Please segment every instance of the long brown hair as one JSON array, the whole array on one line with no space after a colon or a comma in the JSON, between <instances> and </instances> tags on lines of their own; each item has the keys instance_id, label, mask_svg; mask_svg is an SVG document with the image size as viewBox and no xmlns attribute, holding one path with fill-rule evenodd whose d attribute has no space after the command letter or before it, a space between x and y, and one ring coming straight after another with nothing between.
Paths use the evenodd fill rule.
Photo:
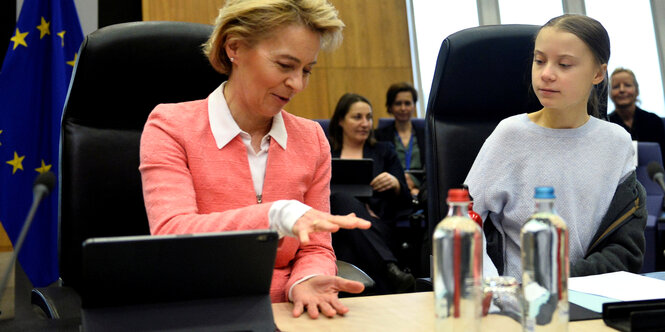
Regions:
<instances>
[{"instance_id":1,"label":"long brown hair","mask_svg":"<svg viewBox=\"0 0 665 332\"><path fill-rule=\"evenodd\" d=\"M352 105L357 102L363 102L367 104L372 108L372 106L368 99L363 96L353 93L345 93L339 100L336 106L329 125L330 140L331 146L334 151L341 150L343 146L343 129L338 123L343 120L348 113ZM376 142L373 133L373 129L370 129L370 134L367 141L372 147Z\"/></svg>"}]
</instances>

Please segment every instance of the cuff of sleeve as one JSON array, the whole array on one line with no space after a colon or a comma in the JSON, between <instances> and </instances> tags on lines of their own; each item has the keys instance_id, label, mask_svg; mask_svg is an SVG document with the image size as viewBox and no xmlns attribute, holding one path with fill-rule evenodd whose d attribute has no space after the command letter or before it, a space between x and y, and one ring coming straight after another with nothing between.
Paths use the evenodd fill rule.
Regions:
<instances>
[{"instance_id":1,"label":"cuff of sleeve","mask_svg":"<svg viewBox=\"0 0 665 332\"><path fill-rule=\"evenodd\" d=\"M292 297L292 292L294 287L300 283L301 283L313 277L319 275L317 274L313 274L304 277L294 283L289 289L288 296L288 300L291 302L293 302Z\"/></svg>"},{"instance_id":2,"label":"cuff of sleeve","mask_svg":"<svg viewBox=\"0 0 665 332\"><path fill-rule=\"evenodd\" d=\"M296 200L280 200L273 203L269 211L269 219L270 229L277 231L280 238L287 236L294 236L293 232L292 232L295 222L311 208L303 203Z\"/></svg>"}]
</instances>

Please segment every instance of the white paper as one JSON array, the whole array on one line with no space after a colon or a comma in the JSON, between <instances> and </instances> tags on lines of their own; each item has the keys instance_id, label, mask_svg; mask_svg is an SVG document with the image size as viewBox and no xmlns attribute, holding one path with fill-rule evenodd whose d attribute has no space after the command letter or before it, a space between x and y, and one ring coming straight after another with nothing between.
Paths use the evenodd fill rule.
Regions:
<instances>
[{"instance_id":1,"label":"white paper","mask_svg":"<svg viewBox=\"0 0 665 332\"><path fill-rule=\"evenodd\" d=\"M665 281L622 271L610 273L581 277L570 278L568 284L568 288L579 292L603 296L609 298L625 301L632 301L665 298Z\"/></svg>"}]
</instances>

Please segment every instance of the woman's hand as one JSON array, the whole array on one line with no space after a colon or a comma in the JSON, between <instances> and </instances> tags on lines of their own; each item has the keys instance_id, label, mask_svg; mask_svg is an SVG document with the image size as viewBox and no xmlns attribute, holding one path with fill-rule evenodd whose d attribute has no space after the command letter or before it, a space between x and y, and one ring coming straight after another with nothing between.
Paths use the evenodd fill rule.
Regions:
<instances>
[{"instance_id":1,"label":"woman's hand","mask_svg":"<svg viewBox=\"0 0 665 332\"><path fill-rule=\"evenodd\" d=\"M292 292L294 307L292 312L294 317L298 317L304 312L305 308L311 318L316 319L319 315L319 311L328 317L333 317L337 314L344 315L349 309L341 303L338 297L338 292L343 291L351 293L361 293L364 289L364 285L360 282L348 280L340 277L334 276L318 275L294 286Z\"/></svg>"},{"instance_id":2,"label":"woman's hand","mask_svg":"<svg viewBox=\"0 0 665 332\"><path fill-rule=\"evenodd\" d=\"M419 188L417 187L416 186L414 181L410 174L405 172L404 174L405 176L406 182L412 196L417 196L419 192Z\"/></svg>"},{"instance_id":3,"label":"woman's hand","mask_svg":"<svg viewBox=\"0 0 665 332\"><path fill-rule=\"evenodd\" d=\"M340 228L351 229L357 228L366 229L370 228L371 224L369 221L356 217L354 213L343 216L332 215L312 208L309 210L295 222L292 230L294 235L298 237L301 243L306 244L309 242L309 233L318 232L337 232Z\"/></svg>"},{"instance_id":4,"label":"woman's hand","mask_svg":"<svg viewBox=\"0 0 665 332\"><path fill-rule=\"evenodd\" d=\"M375 191L379 192L383 192L392 189L397 193L399 193L401 187L399 182L397 178L391 174L387 172L382 172L371 181L370 184Z\"/></svg>"}]
</instances>

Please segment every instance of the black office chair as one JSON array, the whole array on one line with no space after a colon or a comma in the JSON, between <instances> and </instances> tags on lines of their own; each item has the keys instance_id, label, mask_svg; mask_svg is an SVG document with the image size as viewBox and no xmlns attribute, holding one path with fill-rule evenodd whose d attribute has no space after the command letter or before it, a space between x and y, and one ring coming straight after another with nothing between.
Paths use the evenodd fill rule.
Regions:
<instances>
[{"instance_id":1,"label":"black office chair","mask_svg":"<svg viewBox=\"0 0 665 332\"><path fill-rule=\"evenodd\" d=\"M52 319L79 315L80 301L78 294L82 286L82 244L87 238L150 234L143 198L140 174L138 170L140 137L148 115L157 104L200 99L206 98L227 77L214 71L203 54L201 46L208 38L214 27L207 25L179 22L132 22L105 27L87 36L81 47L64 109L61 132L61 154L59 179L60 219L60 276L62 287L50 287L33 290L32 300ZM363 280L362 271L360 275L344 275L349 278ZM353 269L344 269L349 274Z\"/></svg>"},{"instance_id":2,"label":"black office chair","mask_svg":"<svg viewBox=\"0 0 665 332\"><path fill-rule=\"evenodd\" d=\"M530 90L531 63L535 35L539 27L532 25L498 25L474 27L452 34L443 41L438 57L426 113L427 164L428 174L428 210L430 234L447 213L446 201L448 189L458 187L463 183L483 143L502 119L516 114L536 111L542 107Z\"/></svg>"},{"instance_id":3,"label":"black office chair","mask_svg":"<svg viewBox=\"0 0 665 332\"><path fill-rule=\"evenodd\" d=\"M475 27L452 34L443 41L438 57L426 113L427 166L428 200L429 243L427 247L431 254L431 236L435 227L446 215L448 207L446 201L448 190L462 185L483 143L502 119L516 114L533 112L543 108L531 90L531 65L535 35L540 27L532 25L496 25ZM597 89L601 101L607 99L607 89ZM606 108L600 110L601 118L606 118ZM423 257L429 261L429 254Z\"/></svg>"}]
</instances>

